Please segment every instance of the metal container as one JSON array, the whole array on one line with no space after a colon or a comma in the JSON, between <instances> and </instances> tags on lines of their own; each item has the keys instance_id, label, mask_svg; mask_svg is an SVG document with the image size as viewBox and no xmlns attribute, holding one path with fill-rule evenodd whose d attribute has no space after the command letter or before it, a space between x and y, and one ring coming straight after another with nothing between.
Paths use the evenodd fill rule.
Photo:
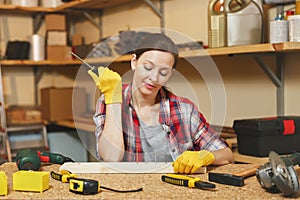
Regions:
<instances>
[{"instance_id":1,"label":"metal container","mask_svg":"<svg viewBox=\"0 0 300 200\"><path fill-rule=\"evenodd\" d=\"M226 0L225 3L225 10L227 14L227 46L235 46L253 44L261 43L262 37L263 15L262 0Z\"/></svg>"}]
</instances>

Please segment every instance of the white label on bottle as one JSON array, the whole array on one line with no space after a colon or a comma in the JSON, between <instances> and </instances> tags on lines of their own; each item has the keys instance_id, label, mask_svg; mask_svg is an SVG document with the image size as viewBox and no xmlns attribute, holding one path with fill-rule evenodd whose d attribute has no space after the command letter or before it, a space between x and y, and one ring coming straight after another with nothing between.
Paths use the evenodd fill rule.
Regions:
<instances>
[{"instance_id":1,"label":"white label on bottle","mask_svg":"<svg viewBox=\"0 0 300 200\"><path fill-rule=\"evenodd\" d=\"M295 16L297 15L294 16L290 18L290 17L288 18L289 28L289 41L294 42L300 42L300 17L299 15Z\"/></svg>"},{"instance_id":2,"label":"white label on bottle","mask_svg":"<svg viewBox=\"0 0 300 200\"><path fill-rule=\"evenodd\" d=\"M274 43L287 42L288 40L288 21L284 20L275 20L270 22L270 43Z\"/></svg>"},{"instance_id":3,"label":"white label on bottle","mask_svg":"<svg viewBox=\"0 0 300 200\"><path fill-rule=\"evenodd\" d=\"M216 47L221 47L225 45L225 19L223 15L214 15L216 16L211 16L211 30L209 30L209 47L213 48Z\"/></svg>"}]
</instances>

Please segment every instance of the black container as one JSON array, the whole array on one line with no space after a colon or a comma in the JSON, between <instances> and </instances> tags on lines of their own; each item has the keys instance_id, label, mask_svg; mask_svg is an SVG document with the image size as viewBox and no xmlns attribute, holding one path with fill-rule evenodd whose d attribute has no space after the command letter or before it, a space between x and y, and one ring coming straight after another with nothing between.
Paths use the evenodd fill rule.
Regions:
<instances>
[{"instance_id":1,"label":"black container","mask_svg":"<svg viewBox=\"0 0 300 200\"><path fill-rule=\"evenodd\" d=\"M300 152L300 117L294 116L287 116L283 117L275 117L265 118L251 119L235 120L233 127L237 136L238 148L238 152L242 154L261 157L267 157L270 151L274 151L279 154L288 154L296 152Z\"/></svg>"}]
</instances>

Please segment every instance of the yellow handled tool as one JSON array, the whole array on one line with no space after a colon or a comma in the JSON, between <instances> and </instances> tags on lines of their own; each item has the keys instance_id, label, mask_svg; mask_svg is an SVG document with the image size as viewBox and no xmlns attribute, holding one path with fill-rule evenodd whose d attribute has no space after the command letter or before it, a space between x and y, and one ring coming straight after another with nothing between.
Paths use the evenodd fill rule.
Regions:
<instances>
[{"instance_id":1,"label":"yellow handled tool","mask_svg":"<svg viewBox=\"0 0 300 200\"><path fill-rule=\"evenodd\" d=\"M192 188L207 189L213 189L216 187L215 184L210 183L208 182L204 182L199 178L195 178L193 177L176 174L170 174L166 175L162 175L161 180L168 183L176 185L188 187Z\"/></svg>"}]
</instances>

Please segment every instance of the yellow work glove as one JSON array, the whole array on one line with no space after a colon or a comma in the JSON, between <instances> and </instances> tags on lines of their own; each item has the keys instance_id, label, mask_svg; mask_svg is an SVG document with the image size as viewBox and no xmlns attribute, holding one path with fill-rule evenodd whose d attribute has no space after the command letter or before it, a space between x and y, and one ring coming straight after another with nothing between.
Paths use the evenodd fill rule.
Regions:
<instances>
[{"instance_id":1,"label":"yellow work glove","mask_svg":"<svg viewBox=\"0 0 300 200\"><path fill-rule=\"evenodd\" d=\"M97 69L98 75L93 72L92 70L88 70L88 74L92 77L96 85L100 91L104 94L105 98L105 103L108 104L117 103L121 103L122 101L122 80L119 74L113 71L106 67L107 68L102 67L98 67L98 71Z\"/></svg>"},{"instance_id":2,"label":"yellow work glove","mask_svg":"<svg viewBox=\"0 0 300 200\"><path fill-rule=\"evenodd\" d=\"M175 173L182 173L189 174L196 173L198 169L199 169L203 166L207 166L211 164L214 160L214 155L210 152L206 150L203 150L199 151L186 151L181 154L172 164L173 168Z\"/></svg>"}]
</instances>

